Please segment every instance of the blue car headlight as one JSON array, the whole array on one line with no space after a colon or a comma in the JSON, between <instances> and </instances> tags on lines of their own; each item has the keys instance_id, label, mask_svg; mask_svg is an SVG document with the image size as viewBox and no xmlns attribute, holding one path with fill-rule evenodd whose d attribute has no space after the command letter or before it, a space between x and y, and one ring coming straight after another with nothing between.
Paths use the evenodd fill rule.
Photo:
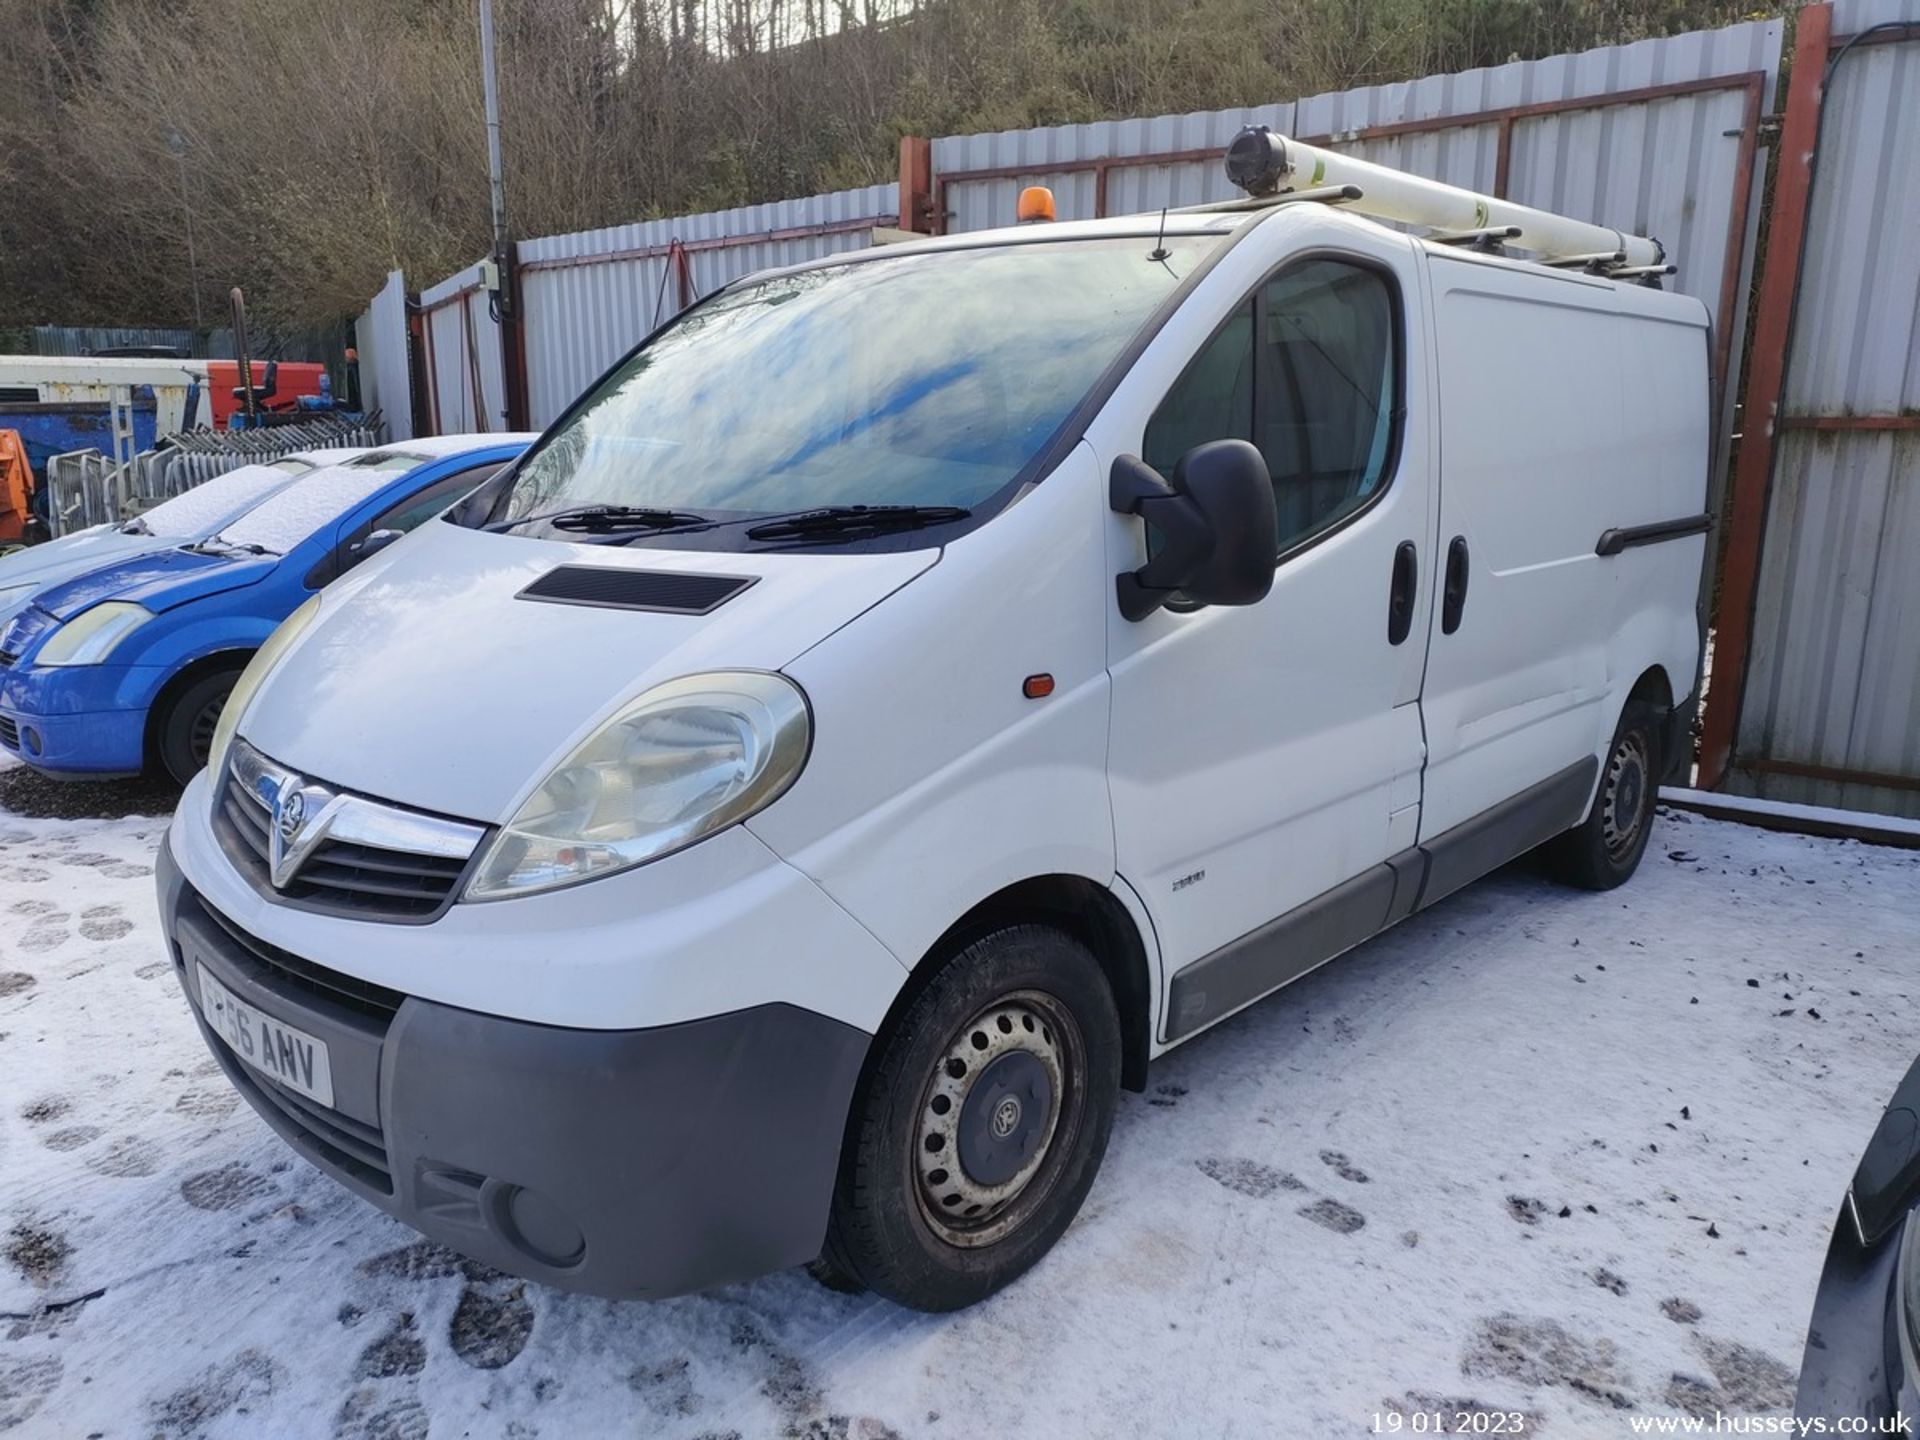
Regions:
<instances>
[{"instance_id":1,"label":"blue car headlight","mask_svg":"<svg viewBox=\"0 0 1920 1440\"><path fill-rule=\"evenodd\" d=\"M36 666L51 667L100 664L127 637L154 618L154 614L138 604L123 602L107 602L92 607L56 629L42 645L33 662Z\"/></svg>"}]
</instances>

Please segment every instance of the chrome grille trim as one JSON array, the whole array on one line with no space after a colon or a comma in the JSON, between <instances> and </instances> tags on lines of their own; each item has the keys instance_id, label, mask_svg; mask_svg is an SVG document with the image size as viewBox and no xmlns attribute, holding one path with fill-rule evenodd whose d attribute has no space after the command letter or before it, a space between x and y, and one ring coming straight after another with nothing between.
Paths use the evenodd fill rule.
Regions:
<instances>
[{"instance_id":1,"label":"chrome grille trim","mask_svg":"<svg viewBox=\"0 0 1920 1440\"><path fill-rule=\"evenodd\" d=\"M289 783L300 789L327 794L325 838L373 848L467 862L485 835L483 827L403 810L355 794L331 792L267 758L242 740L234 740L228 770L236 790L270 819L279 791ZM321 817L317 814L308 827L318 826Z\"/></svg>"},{"instance_id":2,"label":"chrome grille trim","mask_svg":"<svg viewBox=\"0 0 1920 1440\"><path fill-rule=\"evenodd\" d=\"M405 809L330 787L279 764L237 738L213 797L214 829L231 858L257 889L277 903L352 918L423 924L438 918L457 897L467 871L489 831L482 826Z\"/></svg>"}]
</instances>

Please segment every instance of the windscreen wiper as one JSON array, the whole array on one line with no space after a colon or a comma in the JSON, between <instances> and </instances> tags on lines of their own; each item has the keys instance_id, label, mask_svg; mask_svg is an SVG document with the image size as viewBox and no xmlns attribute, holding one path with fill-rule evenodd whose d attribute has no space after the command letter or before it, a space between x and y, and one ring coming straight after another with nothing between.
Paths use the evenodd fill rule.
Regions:
<instances>
[{"instance_id":1,"label":"windscreen wiper","mask_svg":"<svg viewBox=\"0 0 1920 1440\"><path fill-rule=\"evenodd\" d=\"M489 531L500 532L541 521L556 529L606 534L637 530L664 530L708 523L708 517L692 512L658 508L610 504L595 504L530 515L511 520L495 522L481 528Z\"/></svg>"},{"instance_id":2,"label":"windscreen wiper","mask_svg":"<svg viewBox=\"0 0 1920 1440\"><path fill-rule=\"evenodd\" d=\"M749 527L744 533L754 540L817 540L836 541L912 529L969 518L971 511L965 507L924 505L847 505L823 507L765 520Z\"/></svg>"},{"instance_id":3,"label":"windscreen wiper","mask_svg":"<svg viewBox=\"0 0 1920 1440\"><path fill-rule=\"evenodd\" d=\"M146 521L141 517L134 517L121 526L121 532L132 535L148 535L152 533Z\"/></svg>"}]
</instances>

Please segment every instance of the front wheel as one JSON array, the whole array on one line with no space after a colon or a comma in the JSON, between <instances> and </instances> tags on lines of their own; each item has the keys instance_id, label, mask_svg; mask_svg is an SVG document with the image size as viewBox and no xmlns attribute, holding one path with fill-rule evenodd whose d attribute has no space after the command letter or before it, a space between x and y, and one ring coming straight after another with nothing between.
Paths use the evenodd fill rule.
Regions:
<instances>
[{"instance_id":1,"label":"front wheel","mask_svg":"<svg viewBox=\"0 0 1920 1440\"><path fill-rule=\"evenodd\" d=\"M208 761L213 734L226 701L239 675L239 670L223 670L199 677L170 698L157 720L154 743L156 758L174 782L184 786Z\"/></svg>"},{"instance_id":2,"label":"front wheel","mask_svg":"<svg viewBox=\"0 0 1920 1440\"><path fill-rule=\"evenodd\" d=\"M981 937L949 957L881 1040L855 1104L836 1188L822 1272L844 1282L856 1282L905 1306L944 1312L975 1303L1011 1282L1039 1260L1072 1222L1100 1167L1117 1103L1121 1054L1120 1020L1106 976L1086 948L1062 932L1041 925L1016 925Z\"/></svg>"},{"instance_id":3,"label":"front wheel","mask_svg":"<svg viewBox=\"0 0 1920 1440\"><path fill-rule=\"evenodd\" d=\"M1595 891L1614 888L1633 876L1645 851L1653 824L1658 778L1661 771L1661 711L1649 702L1635 700L1627 703L1602 769L1598 789L1587 820L1546 845L1546 858L1555 876L1566 883Z\"/></svg>"}]
</instances>

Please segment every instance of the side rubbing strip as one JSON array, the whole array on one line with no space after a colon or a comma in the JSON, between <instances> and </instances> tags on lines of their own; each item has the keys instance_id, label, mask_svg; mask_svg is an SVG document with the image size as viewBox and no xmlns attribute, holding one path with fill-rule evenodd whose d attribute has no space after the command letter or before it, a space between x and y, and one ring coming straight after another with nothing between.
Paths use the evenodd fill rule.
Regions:
<instances>
[{"instance_id":1,"label":"side rubbing strip","mask_svg":"<svg viewBox=\"0 0 1920 1440\"><path fill-rule=\"evenodd\" d=\"M1603 532L1596 545L1595 554L1602 557L1613 556L1627 549L1705 533L1713 526L1711 515L1701 515L1625 528L1611 528Z\"/></svg>"},{"instance_id":2,"label":"side rubbing strip","mask_svg":"<svg viewBox=\"0 0 1920 1440\"><path fill-rule=\"evenodd\" d=\"M1430 862L1418 905L1422 909L1580 822L1598 773L1598 760L1590 756L1422 844Z\"/></svg>"},{"instance_id":3,"label":"side rubbing strip","mask_svg":"<svg viewBox=\"0 0 1920 1440\"><path fill-rule=\"evenodd\" d=\"M1311 970L1385 928L1394 897L1397 872L1384 862L1181 969L1172 977L1169 1000L1169 1039L1178 1039Z\"/></svg>"},{"instance_id":4,"label":"side rubbing strip","mask_svg":"<svg viewBox=\"0 0 1920 1440\"><path fill-rule=\"evenodd\" d=\"M517 598L583 606L694 615L706 615L755 583L757 578L684 572L631 570L622 568L572 565L556 568L524 588Z\"/></svg>"}]
</instances>

